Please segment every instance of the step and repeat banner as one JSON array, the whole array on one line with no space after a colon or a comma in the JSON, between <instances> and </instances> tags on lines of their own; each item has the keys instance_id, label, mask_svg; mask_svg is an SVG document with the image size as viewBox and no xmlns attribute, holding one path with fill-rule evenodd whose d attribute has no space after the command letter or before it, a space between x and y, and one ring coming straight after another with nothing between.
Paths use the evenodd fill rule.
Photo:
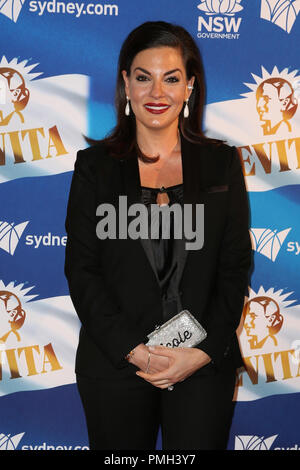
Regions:
<instances>
[{"instance_id":1,"label":"step and repeat banner","mask_svg":"<svg viewBox=\"0 0 300 470\"><path fill-rule=\"evenodd\" d=\"M251 234L254 257L254 268L238 333L245 366L238 371L235 398L235 411L227 449L244 450L300 449L298 426L300 411L300 144L300 66L298 50L300 37L300 0L157 0L142 3L138 0L119 0L107 2L40 0L0 0L0 428L0 450L88 450L88 440L83 412L75 383L74 362L80 325L70 299L63 269L66 238L64 225L69 189L77 150L88 147L83 136L102 138L114 124L114 86L119 49L126 36L135 27L147 20L163 20L180 24L190 32L201 50L206 73L207 97L205 128L207 135L223 139L238 148L246 180L251 208Z\"/></svg>"}]
</instances>

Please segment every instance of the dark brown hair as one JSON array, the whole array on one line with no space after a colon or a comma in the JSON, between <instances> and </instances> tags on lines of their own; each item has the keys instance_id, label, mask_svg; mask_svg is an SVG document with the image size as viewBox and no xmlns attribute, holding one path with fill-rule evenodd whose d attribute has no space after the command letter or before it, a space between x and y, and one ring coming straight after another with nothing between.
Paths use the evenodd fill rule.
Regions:
<instances>
[{"instance_id":1,"label":"dark brown hair","mask_svg":"<svg viewBox=\"0 0 300 470\"><path fill-rule=\"evenodd\" d=\"M117 117L117 123L115 127L107 137L99 141L86 138L87 142L91 144L102 143L106 145L110 154L121 159L134 152L144 161L157 161L157 158L150 158L143 155L138 146L136 139L136 126L134 113L130 112L130 116L125 116L126 96L122 73L124 69L129 77L133 60L138 53L146 49L161 47L170 47L179 49L182 55L188 80L195 76L194 88L189 100L189 117L184 119L182 110L179 117L179 128L183 136L191 142L204 143L208 141L219 142L204 136L202 129L203 112L205 103L205 82L202 62L199 50L191 36L183 27L160 21L147 22L134 29L128 36L122 46L119 57L116 89L115 102Z\"/></svg>"}]
</instances>

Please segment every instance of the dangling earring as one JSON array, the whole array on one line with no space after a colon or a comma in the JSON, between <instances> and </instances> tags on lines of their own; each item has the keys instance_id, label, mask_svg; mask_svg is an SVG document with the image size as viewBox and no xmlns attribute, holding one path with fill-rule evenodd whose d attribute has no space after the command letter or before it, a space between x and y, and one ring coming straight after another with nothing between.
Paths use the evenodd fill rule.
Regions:
<instances>
[{"instance_id":1,"label":"dangling earring","mask_svg":"<svg viewBox=\"0 0 300 470\"><path fill-rule=\"evenodd\" d=\"M187 99L185 103L186 103L184 109L184 118L188 118L189 116L189 109L188 105L189 99Z\"/></svg>"},{"instance_id":2,"label":"dangling earring","mask_svg":"<svg viewBox=\"0 0 300 470\"><path fill-rule=\"evenodd\" d=\"M130 111L129 98L130 97L126 96L127 102L125 109L125 115L128 116L130 115Z\"/></svg>"}]
</instances>

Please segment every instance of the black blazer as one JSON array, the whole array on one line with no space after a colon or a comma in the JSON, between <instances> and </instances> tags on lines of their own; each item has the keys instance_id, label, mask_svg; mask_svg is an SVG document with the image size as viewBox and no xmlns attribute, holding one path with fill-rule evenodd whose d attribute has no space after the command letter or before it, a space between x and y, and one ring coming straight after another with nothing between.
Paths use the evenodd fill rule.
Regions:
<instances>
[{"instance_id":1,"label":"black blazer","mask_svg":"<svg viewBox=\"0 0 300 470\"><path fill-rule=\"evenodd\" d=\"M139 202L141 193L138 160L134 154L120 161L108 155L103 145L96 145L78 152L70 190L66 221L67 238L65 268L71 298L82 325L76 359L76 373L92 377L121 377L137 369L124 359L125 355L140 343L146 341L146 337L163 319L160 287L149 248L151 240L115 239L100 240L96 234L96 226L100 219L96 214L97 205L106 202L114 205L118 216L119 195L127 195L127 205ZM239 324L248 284L248 273L251 261L251 247L249 233L249 216L247 195L240 163L235 148L222 144L191 144L182 137L183 203L204 204L204 244L201 250L182 250L178 268L178 285L182 307L189 310L207 330L207 338L198 346L213 358L213 368L221 367L224 360L231 360L236 367L243 365L235 332ZM128 217L129 224L133 217Z\"/></svg>"}]
</instances>

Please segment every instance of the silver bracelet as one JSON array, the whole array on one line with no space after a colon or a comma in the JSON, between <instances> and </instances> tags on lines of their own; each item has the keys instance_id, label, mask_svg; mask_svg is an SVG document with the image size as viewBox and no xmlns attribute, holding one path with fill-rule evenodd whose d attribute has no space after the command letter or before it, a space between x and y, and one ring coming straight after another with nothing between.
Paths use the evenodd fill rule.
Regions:
<instances>
[{"instance_id":1,"label":"silver bracelet","mask_svg":"<svg viewBox=\"0 0 300 470\"><path fill-rule=\"evenodd\" d=\"M149 351L148 353L148 360L147 367L145 373L148 373L149 368L150 364L150 360L151 356Z\"/></svg>"}]
</instances>

